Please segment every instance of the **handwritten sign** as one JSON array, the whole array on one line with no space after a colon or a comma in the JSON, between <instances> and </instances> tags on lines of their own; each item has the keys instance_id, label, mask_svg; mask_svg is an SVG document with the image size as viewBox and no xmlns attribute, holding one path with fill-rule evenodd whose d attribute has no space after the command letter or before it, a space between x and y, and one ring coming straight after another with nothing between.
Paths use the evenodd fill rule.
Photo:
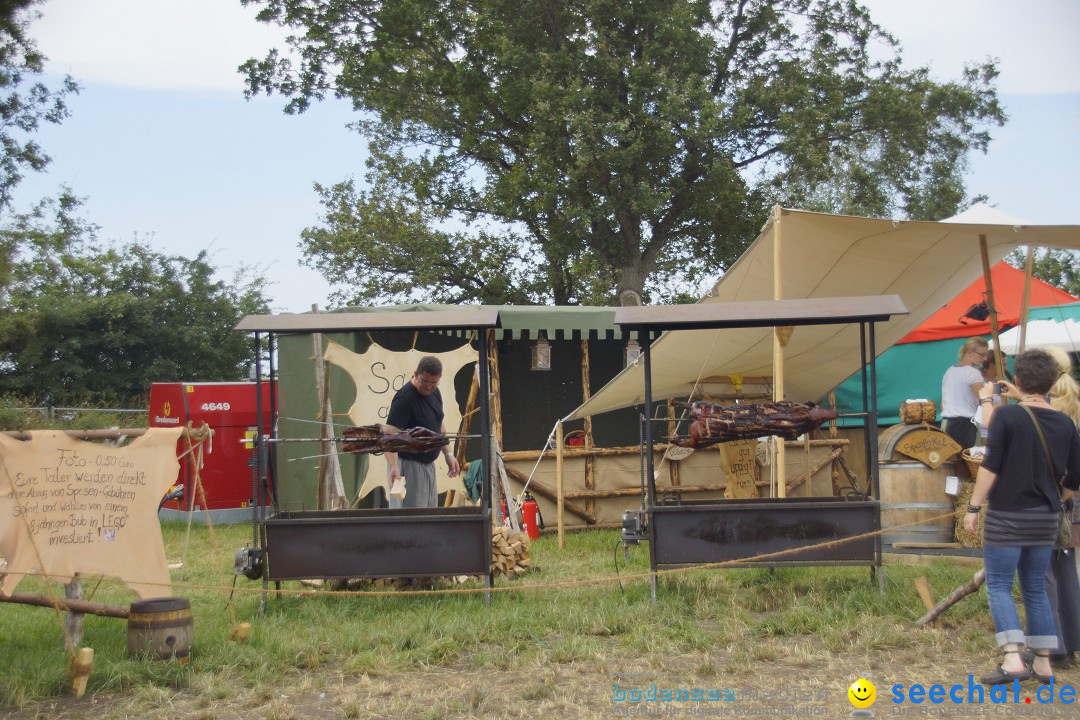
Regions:
<instances>
[{"instance_id":1,"label":"handwritten sign","mask_svg":"<svg viewBox=\"0 0 1080 720\"><path fill-rule=\"evenodd\" d=\"M25 574L40 573L65 583L77 572L119 577L141 597L170 595L171 587L157 513L160 499L177 478L179 467L175 450L182 428L155 428L126 446L120 448L77 440L59 431L36 431L28 442L0 435L0 554L9 560L0 593L10 595Z\"/></svg>"},{"instance_id":2,"label":"handwritten sign","mask_svg":"<svg viewBox=\"0 0 1080 720\"><path fill-rule=\"evenodd\" d=\"M911 431L898 440L895 446L895 451L912 458L919 460L931 468L935 469L961 451L961 447L945 433L934 428L925 428Z\"/></svg>"},{"instance_id":3,"label":"handwritten sign","mask_svg":"<svg viewBox=\"0 0 1080 720\"><path fill-rule=\"evenodd\" d=\"M348 412L351 420L357 425L385 423L394 394L410 380L421 358L429 354L439 359L443 367L443 380L440 387L443 398L444 425L448 433L457 433L461 422L460 410L454 395L453 379L464 366L478 361L478 352L468 344L446 353L427 353L419 351L394 352L373 343L364 353L357 354L334 342L330 342L324 354L327 361L344 369L352 378L357 390L355 399ZM359 492L360 497L366 496L373 488L386 485L386 462L369 462L367 474ZM461 493L465 492L460 478L449 478L445 463L438 460L435 464L437 489L441 493L453 489Z\"/></svg>"},{"instance_id":4,"label":"handwritten sign","mask_svg":"<svg viewBox=\"0 0 1080 720\"><path fill-rule=\"evenodd\" d=\"M724 494L724 498L747 498L758 497L757 480L757 439L750 439L721 443L720 450L726 462L725 472L727 480L727 486Z\"/></svg>"}]
</instances>

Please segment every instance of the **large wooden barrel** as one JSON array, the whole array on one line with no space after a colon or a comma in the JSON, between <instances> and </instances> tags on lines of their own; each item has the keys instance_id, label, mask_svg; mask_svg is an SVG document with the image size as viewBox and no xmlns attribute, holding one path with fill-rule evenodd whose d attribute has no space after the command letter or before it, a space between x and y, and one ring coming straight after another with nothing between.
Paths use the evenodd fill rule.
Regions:
<instances>
[{"instance_id":1,"label":"large wooden barrel","mask_svg":"<svg viewBox=\"0 0 1080 720\"><path fill-rule=\"evenodd\" d=\"M946 478L956 474L955 462L946 462L933 469L920 461L896 452L896 445L907 433L928 431L927 427L918 425L895 425L884 430L879 436L879 499L881 506L881 524L883 530L904 525L909 525L881 535L885 545L910 542L927 543L946 543L954 541L953 498L946 493ZM945 434L935 428L929 428L931 432Z\"/></svg>"},{"instance_id":2,"label":"large wooden barrel","mask_svg":"<svg viewBox=\"0 0 1080 720\"><path fill-rule=\"evenodd\" d=\"M189 602L186 598L165 597L142 600L131 604L128 619L128 655L165 660L175 660L182 663L188 662L193 642L193 617Z\"/></svg>"}]
</instances>

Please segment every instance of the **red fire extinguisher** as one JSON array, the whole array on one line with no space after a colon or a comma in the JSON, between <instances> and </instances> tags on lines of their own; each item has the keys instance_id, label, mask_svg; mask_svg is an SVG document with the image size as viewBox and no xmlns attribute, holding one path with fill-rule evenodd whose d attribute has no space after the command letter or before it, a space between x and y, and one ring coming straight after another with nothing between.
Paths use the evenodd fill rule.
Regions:
<instances>
[{"instance_id":1,"label":"red fire extinguisher","mask_svg":"<svg viewBox=\"0 0 1080 720\"><path fill-rule=\"evenodd\" d=\"M523 500L521 508L522 512L522 523L525 530L531 539L538 539L540 534L539 530L544 528L544 522L538 505L534 498L526 491L523 496Z\"/></svg>"}]
</instances>

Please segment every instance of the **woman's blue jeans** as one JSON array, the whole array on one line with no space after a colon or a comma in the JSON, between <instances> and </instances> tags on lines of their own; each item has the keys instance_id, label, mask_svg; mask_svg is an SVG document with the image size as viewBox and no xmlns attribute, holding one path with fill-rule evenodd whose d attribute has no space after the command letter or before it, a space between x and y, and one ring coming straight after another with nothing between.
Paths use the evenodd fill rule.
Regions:
<instances>
[{"instance_id":1,"label":"woman's blue jeans","mask_svg":"<svg viewBox=\"0 0 1080 720\"><path fill-rule=\"evenodd\" d=\"M1053 551L1052 547L1014 547L984 546L983 552L989 608L996 632L996 639L1000 647L1009 643L1026 644L1032 649L1053 649L1057 647L1056 627L1045 586L1045 576ZM1027 634L1021 630L1019 617L1012 593L1014 578L1018 574L1027 623Z\"/></svg>"}]
</instances>

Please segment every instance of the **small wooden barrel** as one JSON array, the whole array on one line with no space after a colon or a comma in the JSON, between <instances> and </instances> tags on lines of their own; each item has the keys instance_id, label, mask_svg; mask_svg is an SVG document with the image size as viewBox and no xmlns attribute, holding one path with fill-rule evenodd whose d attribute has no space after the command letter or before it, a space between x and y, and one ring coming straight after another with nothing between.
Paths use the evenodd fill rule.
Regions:
<instances>
[{"instance_id":1,"label":"small wooden barrel","mask_svg":"<svg viewBox=\"0 0 1080 720\"><path fill-rule=\"evenodd\" d=\"M189 602L186 598L165 597L142 600L131 604L128 619L128 655L165 660L175 660L182 663L188 663L193 642L193 617Z\"/></svg>"}]
</instances>

